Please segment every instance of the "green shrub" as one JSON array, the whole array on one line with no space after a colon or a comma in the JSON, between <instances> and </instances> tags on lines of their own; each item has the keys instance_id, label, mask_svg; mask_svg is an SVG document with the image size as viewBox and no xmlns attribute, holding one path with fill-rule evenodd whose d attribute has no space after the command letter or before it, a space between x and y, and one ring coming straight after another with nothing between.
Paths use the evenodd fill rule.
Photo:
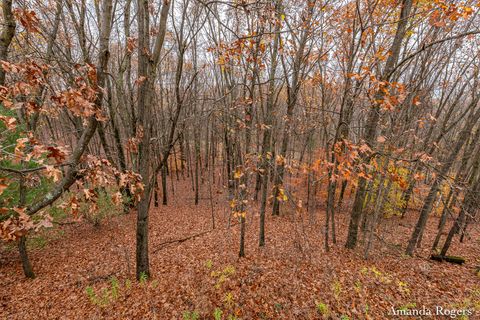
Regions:
<instances>
[{"instance_id":1,"label":"green shrub","mask_svg":"<svg viewBox=\"0 0 480 320\"><path fill-rule=\"evenodd\" d=\"M140 274L139 281L141 285L145 285L148 279L148 275L144 272L141 272Z\"/></svg>"},{"instance_id":2,"label":"green shrub","mask_svg":"<svg viewBox=\"0 0 480 320\"><path fill-rule=\"evenodd\" d=\"M183 320L198 320L199 318L199 313L196 311L184 311L183 314Z\"/></svg>"},{"instance_id":3,"label":"green shrub","mask_svg":"<svg viewBox=\"0 0 480 320\"><path fill-rule=\"evenodd\" d=\"M316 309L319 314L323 316L327 316L328 318L329 313L329 309L328 305L325 304L321 302L317 302L316 305Z\"/></svg>"},{"instance_id":4,"label":"green shrub","mask_svg":"<svg viewBox=\"0 0 480 320\"><path fill-rule=\"evenodd\" d=\"M213 313L214 320L221 320L222 318L223 311L219 308L215 308L215 309Z\"/></svg>"},{"instance_id":5,"label":"green shrub","mask_svg":"<svg viewBox=\"0 0 480 320\"><path fill-rule=\"evenodd\" d=\"M113 276L110 279L110 287L103 288L100 295L97 294L94 289L90 286L86 287L85 291L91 303L100 307L105 307L118 298L120 293L120 284L117 278Z\"/></svg>"}]
</instances>

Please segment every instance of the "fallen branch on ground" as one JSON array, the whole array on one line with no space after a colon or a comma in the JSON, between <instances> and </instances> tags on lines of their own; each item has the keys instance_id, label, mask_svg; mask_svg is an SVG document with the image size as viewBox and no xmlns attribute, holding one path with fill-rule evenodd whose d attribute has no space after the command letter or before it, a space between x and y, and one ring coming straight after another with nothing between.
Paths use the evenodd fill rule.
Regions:
<instances>
[{"instance_id":1,"label":"fallen branch on ground","mask_svg":"<svg viewBox=\"0 0 480 320\"><path fill-rule=\"evenodd\" d=\"M462 265L464 262L465 264L465 259L461 257L453 256L446 256L436 255L432 255L430 258L431 260L438 261L442 262L445 261L452 263Z\"/></svg>"},{"instance_id":2,"label":"fallen branch on ground","mask_svg":"<svg viewBox=\"0 0 480 320\"><path fill-rule=\"evenodd\" d=\"M205 231L183 238L179 239L175 239L166 241L159 244L159 247L154 250L153 253L155 253L163 249L170 244L178 243L178 244L210 233L219 229L212 229L210 230ZM229 225L231 226L226 228L220 229L221 230L226 230L238 224L238 222L234 224Z\"/></svg>"}]
</instances>

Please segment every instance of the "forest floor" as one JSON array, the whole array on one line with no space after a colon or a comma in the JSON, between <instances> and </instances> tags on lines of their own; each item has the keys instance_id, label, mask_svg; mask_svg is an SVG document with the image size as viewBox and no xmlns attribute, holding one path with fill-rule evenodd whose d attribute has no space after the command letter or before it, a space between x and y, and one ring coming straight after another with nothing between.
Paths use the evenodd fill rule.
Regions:
<instances>
[{"instance_id":1,"label":"forest floor","mask_svg":"<svg viewBox=\"0 0 480 320\"><path fill-rule=\"evenodd\" d=\"M187 182L176 185L174 200L167 206L152 207L150 218L150 261L152 277L149 281L135 282L135 227L136 217L134 213L106 218L98 228L87 222L59 226L44 232L41 240L30 241L30 256L37 278L32 281L24 278L17 251L7 244L0 244L0 319L214 319L214 313L222 314L223 319L277 319L397 319L391 309L431 309L434 313L436 305L446 309L478 309L472 319L480 319L480 279L475 273L475 267L480 265L480 231L472 230L469 239L461 245L456 239L449 253L465 257L467 262L463 266L429 260L430 247L436 232L437 218L431 218L421 248L414 259L402 254L418 213L412 212L404 219L394 218L384 219L368 260L363 259L363 243L354 251L344 249L348 225L347 212L340 212L337 217L337 242L327 254L324 249L324 209L317 209L316 224L310 224L305 214L285 214L279 217L266 216L266 247L258 248L258 210L247 216L246 258L238 259L239 226L232 218L232 227L227 227L227 205L223 192L215 192L214 207L216 227L213 231L210 201L206 191L197 207L193 203L193 193ZM200 236L180 242L164 243L181 239L203 232ZM432 315L432 319L446 319L439 315Z\"/></svg>"}]
</instances>

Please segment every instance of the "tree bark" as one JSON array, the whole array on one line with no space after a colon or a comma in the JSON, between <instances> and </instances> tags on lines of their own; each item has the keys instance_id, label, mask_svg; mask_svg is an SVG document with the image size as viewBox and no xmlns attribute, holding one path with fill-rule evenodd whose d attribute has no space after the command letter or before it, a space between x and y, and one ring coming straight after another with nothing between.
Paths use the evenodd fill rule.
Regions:
<instances>
[{"instance_id":1,"label":"tree bark","mask_svg":"<svg viewBox=\"0 0 480 320\"><path fill-rule=\"evenodd\" d=\"M270 68L266 107L265 114L265 128L263 133L262 150L262 160L259 174L261 186L260 222L259 231L259 246L261 247L265 245L265 216L267 201L269 175L271 171L270 168L272 153L272 147L271 143L273 126L273 115L275 108L274 96L275 92L275 75L278 63L278 51L280 39L280 25L278 22L275 26L275 35L272 50L271 60L272 59ZM280 9L282 4L282 0L278 0L275 5L275 9L277 13L277 19L279 19L281 15Z\"/></svg>"},{"instance_id":2,"label":"tree bark","mask_svg":"<svg viewBox=\"0 0 480 320\"><path fill-rule=\"evenodd\" d=\"M441 186L441 184L454 162L458 154L465 143L467 141L473 127L476 123L480 116L480 110L479 110L473 114L475 110L474 108L480 98L479 94L470 105L472 113L465 124L457 139L457 141L450 154L438 172L422 207L418 221L413 231L406 250L406 254L413 256L414 250L417 245L419 245L419 240L422 234L436 198L437 193Z\"/></svg>"},{"instance_id":3,"label":"tree bark","mask_svg":"<svg viewBox=\"0 0 480 320\"><path fill-rule=\"evenodd\" d=\"M294 109L297 103L301 82L302 65L305 61L305 50L308 37L310 33L310 24L315 6L315 1L309 0L307 4L307 15L304 19L306 27L303 31L299 40L298 47L294 60L291 83L289 86L287 83L287 110L283 133L282 142L280 148L280 156L281 158L277 166L274 185L275 190L274 193L272 213L274 215L280 215L280 200L279 202L280 189L284 182L285 167L287 154L292 127ZM286 75L288 70L284 70Z\"/></svg>"},{"instance_id":4,"label":"tree bark","mask_svg":"<svg viewBox=\"0 0 480 320\"><path fill-rule=\"evenodd\" d=\"M3 26L2 31L0 35L0 60L7 61L8 53L8 49L15 34L16 24L12 9L12 0L3 0L2 3L3 16L3 20L2 24ZM5 72L0 65L0 86L3 86L5 83Z\"/></svg>"},{"instance_id":5,"label":"tree bark","mask_svg":"<svg viewBox=\"0 0 480 320\"><path fill-rule=\"evenodd\" d=\"M383 71L380 77L381 81L389 81L391 71L394 69L399 57L401 46L407 30L408 19L412 6L412 0L402 0L400 15L397 25L397 29L390 50L391 53L388 58ZM366 192L366 180L362 176L359 181L352 210L346 246L347 248L352 249L356 246L359 222L361 218ZM380 119L380 111L381 103L376 103L371 109L368 116L365 135L364 139L368 146L372 149L376 141L378 123ZM380 90L376 95L376 101L383 101L384 97L384 93Z\"/></svg>"},{"instance_id":6,"label":"tree bark","mask_svg":"<svg viewBox=\"0 0 480 320\"><path fill-rule=\"evenodd\" d=\"M26 234L20 237L18 244L19 253L21 260L22 266L24 274L27 278L35 279L35 274L32 267L28 254L26 244ZM22 173L19 177L19 207L24 209L26 202L26 195L27 191L25 183L25 178ZM22 162L22 166L26 165Z\"/></svg>"},{"instance_id":7,"label":"tree bark","mask_svg":"<svg viewBox=\"0 0 480 320\"><path fill-rule=\"evenodd\" d=\"M157 37L156 38L153 51L150 55L150 45L149 0L137 0L138 11L137 15L138 27L138 77L143 79L138 88L138 100L137 102L138 110L137 128L143 128L143 136L139 146L139 172L142 177L144 186L144 192L138 204L137 209L136 253L136 274L137 280L145 277L149 278L150 274L148 248L148 219L150 204L152 185L153 181L151 175L153 173L157 174L159 170L152 170L150 162L150 138L151 132L150 128L151 124L150 110L157 70L165 37L166 29L166 24L171 3L169 0L164 0L160 14L160 18ZM162 165L166 164L165 154L162 158Z\"/></svg>"},{"instance_id":8,"label":"tree bark","mask_svg":"<svg viewBox=\"0 0 480 320\"><path fill-rule=\"evenodd\" d=\"M480 189L480 179L479 175L480 159L480 152L477 152L474 162L472 172L468 186L468 190L466 193L465 198L457 218L454 222L448 234L443 247L440 254L442 256L446 256L448 250L451 244L454 237L463 227L466 221L467 214L471 214L474 210Z\"/></svg>"}]
</instances>

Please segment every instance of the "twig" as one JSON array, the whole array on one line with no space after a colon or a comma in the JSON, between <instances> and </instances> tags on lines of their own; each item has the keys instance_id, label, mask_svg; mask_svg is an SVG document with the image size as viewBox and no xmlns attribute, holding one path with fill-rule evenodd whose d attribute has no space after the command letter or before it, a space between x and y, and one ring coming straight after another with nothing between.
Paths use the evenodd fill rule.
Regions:
<instances>
[{"instance_id":1,"label":"twig","mask_svg":"<svg viewBox=\"0 0 480 320\"><path fill-rule=\"evenodd\" d=\"M155 253L163 249L170 244L178 243L179 244L192 239L211 233L213 231L218 230L220 229L213 229L205 231L183 238L179 239L175 239L166 241L159 244L159 247L154 250L153 253ZM238 221L237 223L230 225L233 226L238 225ZM228 230L228 228L223 228L223 230Z\"/></svg>"}]
</instances>

